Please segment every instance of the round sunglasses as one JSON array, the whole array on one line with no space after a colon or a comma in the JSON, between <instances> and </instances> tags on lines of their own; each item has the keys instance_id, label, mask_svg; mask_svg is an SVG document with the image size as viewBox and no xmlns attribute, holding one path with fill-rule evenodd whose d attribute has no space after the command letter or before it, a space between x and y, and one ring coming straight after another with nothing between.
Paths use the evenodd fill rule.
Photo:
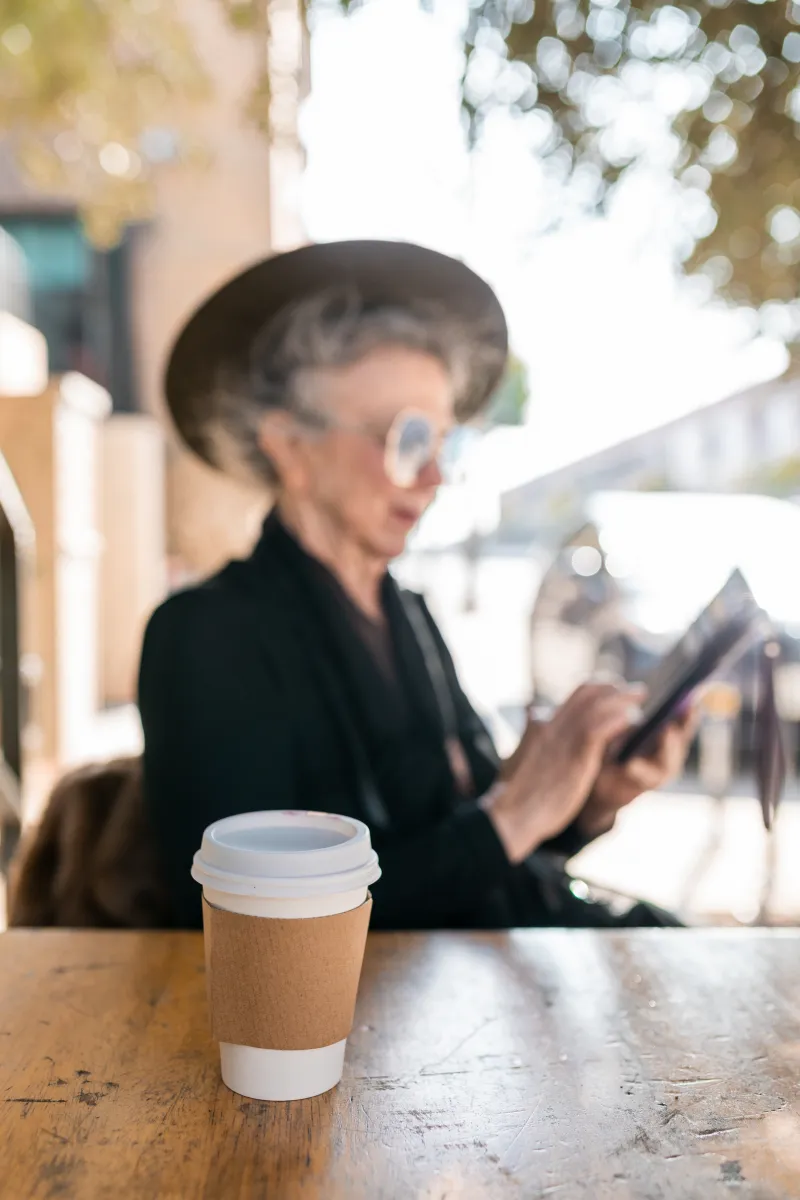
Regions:
<instances>
[{"instance_id":1,"label":"round sunglasses","mask_svg":"<svg viewBox=\"0 0 800 1200\"><path fill-rule=\"evenodd\" d=\"M383 448L384 468L389 481L399 488L410 488L416 483L423 469L435 460L443 471L448 465L448 450L452 443L456 430L441 431L427 415L412 409L405 409L398 413L386 433L379 433L369 426L345 423L330 414L306 411L295 415L301 422L322 429L334 429L367 437Z\"/></svg>"}]
</instances>

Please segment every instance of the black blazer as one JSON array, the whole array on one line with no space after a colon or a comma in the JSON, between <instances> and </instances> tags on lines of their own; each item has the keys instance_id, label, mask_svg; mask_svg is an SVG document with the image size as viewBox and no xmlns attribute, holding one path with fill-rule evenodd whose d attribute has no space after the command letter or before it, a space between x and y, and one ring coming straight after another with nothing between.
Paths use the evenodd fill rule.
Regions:
<instances>
[{"instance_id":1,"label":"black blazer","mask_svg":"<svg viewBox=\"0 0 800 1200\"><path fill-rule=\"evenodd\" d=\"M419 597L404 597L389 576L384 583L384 598L401 682L411 715L407 733L399 743L385 719L391 698L363 643L320 581L320 565L310 559L275 517L270 517L250 559L230 564L206 583L171 596L152 616L145 637L140 672L139 701L145 737L144 768L145 799L170 897L174 926L192 928L201 924L200 889L189 876L192 859L207 824L226 815L266 808L317 808L355 816L369 824L384 875L373 887L375 928L497 927L551 923L550 903L535 862L513 867L477 799L462 799L445 748L446 723L454 724L471 766L476 798L486 792L497 775L498 761L488 733L459 686L454 666L432 617ZM568 853L579 844L568 833L557 848Z\"/></svg>"}]
</instances>

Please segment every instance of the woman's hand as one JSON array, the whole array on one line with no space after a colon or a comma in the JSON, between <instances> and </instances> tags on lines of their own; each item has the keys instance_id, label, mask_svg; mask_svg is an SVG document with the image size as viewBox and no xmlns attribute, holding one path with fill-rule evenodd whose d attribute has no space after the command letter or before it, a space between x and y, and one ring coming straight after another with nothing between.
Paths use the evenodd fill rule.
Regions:
<instances>
[{"instance_id":1,"label":"woman's hand","mask_svg":"<svg viewBox=\"0 0 800 1200\"><path fill-rule=\"evenodd\" d=\"M695 712L691 710L667 726L662 732L652 756L633 758L627 763L618 765L613 762L606 762L601 769L578 820L578 826L583 834L591 838L599 836L612 828L618 811L646 792L656 790L681 773L696 729L697 722Z\"/></svg>"},{"instance_id":2,"label":"woman's hand","mask_svg":"<svg viewBox=\"0 0 800 1200\"><path fill-rule=\"evenodd\" d=\"M638 715L631 694L609 685L587 684L577 690L548 722L530 724L517 751L505 765L500 782L483 800L484 807L511 861L520 862L538 846L566 828L582 810L600 772L609 746L634 723Z\"/></svg>"},{"instance_id":3,"label":"woman's hand","mask_svg":"<svg viewBox=\"0 0 800 1200\"><path fill-rule=\"evenodd\" d=\"M550 719L542 719L534 717L530 708L526 714L526 725L517 747L510 756L502 760L499 772L499 779L506 782L514 773L530 749L531 745L541 734Z\"/></svg>"}]
</instances>

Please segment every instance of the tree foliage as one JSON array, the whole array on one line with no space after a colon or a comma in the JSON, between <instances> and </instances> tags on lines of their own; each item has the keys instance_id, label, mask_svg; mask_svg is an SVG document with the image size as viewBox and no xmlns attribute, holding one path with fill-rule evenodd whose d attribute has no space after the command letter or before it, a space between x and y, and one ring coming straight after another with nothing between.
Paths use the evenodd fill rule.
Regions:
<instances>
[{"instance_id":1,"label":"tree foliage","mask_svg":"<svg viewBox=\"0 0 800 1200\"><path fill-rule=\"evenodd\" d=\"M789 0L699 0L679 4L640 0L475 0L471 8L464 94L475 132L498 105L514 108L529 125L536 153L565 181L578 182L589 206L603 206L610 190L631 166L649 163L668 168L684 186L687 217L694 217L694 236L686 246L689 268L706 270L720 290L734 301L756 305L797 300L800 230L800 4Z\"/></svg>"},{"instance_id":2,"label":"tree foliage","mask_svg":"<svg viewBox=\"0 0 800 1200\"><path fill-rule=\"evenodd\" d=\"M566 183L588 208L603 207L610 190L631 167L647 164L669 169L679 181L689 237L684 248L689 268L705 270L719 289L736 302L757 305L797 300L800 247L800 0L694 0L683 4L637 0L470 0L464 98L475 135L496 107L512 108L528 126L530 145L550 175ZM209 87L175 0L3 0L0 15L0 129L27 175L38 187L76 199L95 241L112 242L121 224L147 213L152 170L163 160L192 154L191 132L180 120ZM267 40L269 0L217 0L234 27ZM266 68L243 115L266 130L271 102Z\"/></svg>"},{"instance_id":3,"label":"tree foliage","mask_svg":"<svg viewBox=\"0 0 800 1200\"><path fill-rule=\"evenodd\" d=\"M512 354L502 380L492 398L483 418L484 427L500 425L516 426L523 425L530 397L528 373L523 362Z\"/></svg>"},{"instance_id":4,"label":"tree foliage","mask_svg":"<svg viewBox=\"0 0 800 1200\"><path fill-rule=\"evenodd\" d=\"M207 80L174 3L143 0L3 0L0 15L0 129L25 176L41 190L70 197L84 214L90 235L100 244L114 242L121 224L148 212L148 186L153 165L192 150L182 139L180 113L206 94Z\"/></svg>"}]
</instances>

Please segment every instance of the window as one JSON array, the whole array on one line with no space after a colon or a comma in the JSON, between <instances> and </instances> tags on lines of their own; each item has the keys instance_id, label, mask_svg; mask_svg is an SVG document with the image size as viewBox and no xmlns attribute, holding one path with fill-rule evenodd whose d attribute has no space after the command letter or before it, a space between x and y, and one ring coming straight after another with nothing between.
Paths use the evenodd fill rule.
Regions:
<instances>
[{"instance_id":1,"label":"window","mask_svg":"<svg viewBox=\"0 0 800 1200\"><path fill-rule=\"evenodd\" d=\"M17 243L0 228L0 310L8 312L24 321L30 321L30 301L26 258Z\"/></svg>"},{"instance_id":2,"label":"window","mask_svg":"<svg viewBox=\"0 0 800 1200\"><path fill-rule=\"evenodd\" d=\"M29 214L0 215L0 225L19 245L26 261L31 298L31 320L46 336L51 372L60 373L74 369L83 373L109 389L115 411L135 409L131 371L128 301L127 241L108 253L97 251L86 241L79 218L70 214Z\"/></svg>"}]
</instances>

